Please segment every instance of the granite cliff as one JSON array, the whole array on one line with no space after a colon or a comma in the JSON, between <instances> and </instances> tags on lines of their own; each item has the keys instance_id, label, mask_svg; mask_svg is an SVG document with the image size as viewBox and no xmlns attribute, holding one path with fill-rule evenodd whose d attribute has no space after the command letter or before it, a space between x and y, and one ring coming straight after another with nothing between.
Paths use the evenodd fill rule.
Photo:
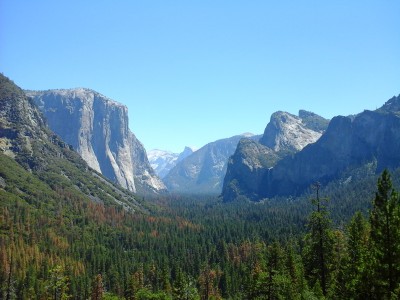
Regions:
<instances>
[{"instance_id":1,"label":"granite cliff","mask_svg":"<svg viewBox=\"0 0 400 300\"><path fill-rule=\"evenodd\" d=\"M66 203L74 201L86 204L90 202L123 207L126 211L144 210L141 204L135 199L133 194L108 180L91 168L87 164L74 150L57 135L49 129L43 116L31 98L27 97L23 91L4 75L0 74L0 157L3 163L0 168L0 182L3 195L12 194L13 201L18 198L23 199L29 204L52 209L56 206L61 207Z\"/></svg>"},{"instance_id":2,"label":"granite cliff","mask_svg":"<svg viewBox=\"0 0 400 300\"><path fill-rule=\"evenodd\" d=\"M92 168L123 187L134 192L145 192L149 191L159 192L165 190L165 186L154 172L149 163L146 152L142 144L128 128L128 114L127 107L89 89L79 88L74 89L39 91L26 91L26 95L32 98L36 104L46 117L49 127L67 143L75 149L88 164Z\"/></svg>"}]
</instances>

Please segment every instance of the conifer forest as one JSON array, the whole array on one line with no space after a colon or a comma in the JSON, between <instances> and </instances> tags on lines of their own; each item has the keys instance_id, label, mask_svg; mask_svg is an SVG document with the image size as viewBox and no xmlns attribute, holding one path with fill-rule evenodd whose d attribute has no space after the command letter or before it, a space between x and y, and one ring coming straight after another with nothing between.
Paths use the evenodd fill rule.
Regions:
<instances>
[{"instance_id":1,"label":"conifer forest","mask_svg":"<svg viewBox=\"0 0 400 300\"><path fill-rule=\"evenodd\" d=\"M350 205L351 191L336 191L334 186L324 187L316 183L311 187L308 195L299 199L274 199L260 203L241 201L223 203L216 197L167 196L141 200L146 207L146 213L131 213L119 206L87 201L72 190L65 188L45 185L10 159L1 155L1 176L11 183L4 189L0 189L1 202L0 219L0 279L2 299L398 299L400 295L400 197L392 182L396 181L386 169L357 207Z\"/></svg>"}]
</instances>

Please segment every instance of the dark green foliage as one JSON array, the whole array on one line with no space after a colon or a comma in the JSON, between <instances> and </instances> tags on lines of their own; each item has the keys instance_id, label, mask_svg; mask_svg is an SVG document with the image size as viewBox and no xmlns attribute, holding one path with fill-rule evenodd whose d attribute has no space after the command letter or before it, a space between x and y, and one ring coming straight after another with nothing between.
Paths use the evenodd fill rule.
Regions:
<instances>
[{"instance_id":1,"label":"dark green foliage","mask_svg":"<svg viewBox=\"0 0 400 300\"><path fill-rule=\"evenodd\" d=\"M307 127L316 131L322 132L326 130L329 124L329 120L326 119L312 112L302 110L299 111L299 116L302 120L302 121Z\"/></svg>"},{"instance_id":2,"label":"dark green foliage","mask_svg":"<svg viewBox=\"0 0 400 300\"><path fill-rule=\"evenodd\" d=\"M50 277L47 287L47 293L48 297L50 297L55 300L65 300L71 298L71 296L69 293L69 280L68 276L65 275L65 272L62 266L58 265L51 269L49 273Z\"/></svg>"},{"instance_id":3,"label":"dark green foliage","mask_svg":"<svg viewBox=\"0 0 400 300\"><path fill-rule=\"evenodd\" d=\"M316 187L316 198L312 201L315 208L310 216L308 226L308 233L306 234L304 244L306 245L304 249L304 257L306 269L306 275L313 286L317 283L321 287L323 295L326 296L332 268L334 239L331 221L326 210L326 206L322 204L319 194L320 185L317 182Z\"/></svg>"},{"instance_id":4,"label":"dark green foliage","mask_svg":"<svg viewBox=\"0 0 400 300\"><path fill-rule=\"evenodd\" d=\"M375 279L373 283L374 293L381 296L382 299L391 299L399 289L400 285L400 201L399 194L393 188L389 172L386 169L378 181L378 191L373 202L373 208L370 215L371 231L372 261L372 269Z\"/></svg>"},{"instance_id":5,"label":"dark green foliage","mask_svg":"<svg viewBox=\"0 0 400 300\"><path fill-rule=\"evenodd\" d=\"M367 299L371 298L370 292L370 288L372 284L372 278L370 270L371 254L370 256L369 246L370 226L364 216L359 212L357 212L349 223L347 230L347 258L345 271L346 287L346 295L350 299Z\"/></svg>"}]
</instances>

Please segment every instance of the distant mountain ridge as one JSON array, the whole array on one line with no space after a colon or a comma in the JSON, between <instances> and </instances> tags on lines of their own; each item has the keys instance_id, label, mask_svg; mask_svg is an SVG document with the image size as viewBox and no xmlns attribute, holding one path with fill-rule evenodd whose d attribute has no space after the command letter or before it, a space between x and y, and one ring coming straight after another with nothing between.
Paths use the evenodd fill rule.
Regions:
<instances>
[{"instance_id":1,"label":"distant mountain ridge","mask_svg":"<svg viewBox=\"0 0 400 300\"><path fill-rule=\"evenodd\" d=\"M286 156L290 156L301 150L308 145L314 143L319 139L329 123L329 121L311 112L301 110L298 116L285 112L279 111L272 114L270 120L265 129L263 136L257 141L242 139L239 143L234 153L229 159L226 173L223 184L222 195L225 201L230 201L240 196L253 200L258 200L262 192L265 180L268 175L276 164Z\"/></svg>"},{"instance_id":2,"label":"distant mountain ridge","mask_svg":"<svg viewBox=\"0 0 400 300\"><path fill-rule=\"evenodd\" d=\"M186 146L181 153L175 153L168 151L156 149L150 150L148 153L148 158L151 165L154 170L160 178L164 178L175 165L182 160L194 152L193 148Z\"/></svg>"},{"instance_id":3,"label":"distant mountain ridge","mask_svg":"<svg viewBox=\"0 0 400 300\"><path fill-rule=\"evenodd\" d=\"M352 180L351 173L364 168L376 174L380 172L385 168L394 169L400 167L400 96L390 98L381 108L374 111L366 110L356 115L347 117L341 116L334 117L330 122L328 127L318 140L307 145L301 150L290 155L286 155L276 161L270 153L258 145L262 149L249 154L243 150L244 146L239 147L230 160L222 194L224 201L230 201L241 196L256 201L277 196L295 196L299 195L309 188L311 184L317 181L324 185L334 180L342 180L347 183ZM243 162L255 157L264 163L251 165L252 169ZM253 175L252 185L248 183ZM272 163L267 161L272 159Z\"/></svg>"},{"instance_id":4,"label":"distant mountain ridge","mask_svg":"<svg viewBox=\"0 0 400 300\"><path fill-rule=\"evenodd\" d=\"M244 137L250 137L253 139L259 139L260 136L255 136L247 132L246 134L234 136L229 138L219 140L210 143L202 147L178 163L170 171L163 179L169 191L177 193L196 194L220 194L222 187L223 179L225 175L228 159L232 155L236 148L238 141Z\"/></svg>"},{"instance_id":5,"label":"distant mountain ridge","mask_svg":"<svg viewBox=\"0 0 400 300\"><path fill-rule=\"evenodd\" d=\"M44 114L51 129L55 131L65 142L71 145L91 167L122 186L134 192L144 192L148 191L161 192L166 189L151 167L144 147L128 127L128 111L127 107L90 89L79 88L75 89L61 89L42 91L26 91L26 95L31 97Z\"/></svg>"},{"instance_id":6,"label":"distant mountain ridge","mask_svg":"<svg viewBox=\"0 0 400 300\"><path fill-rule=\"evenodd\" d=\"M374 165L376 174L386 168L394 169L400 166L400 96L389 99L381 108L374 111L365 111L353 117L338 116L332 119L327 130L320 140L292 157L288 157L280 162L276 166L265 180L265 185L261 195L265 197L272 197L276 195L295 195L301 193L313 182L318 181L325 183L340 177L343 172L368 164Z\"/></svg>"}]
</instances>

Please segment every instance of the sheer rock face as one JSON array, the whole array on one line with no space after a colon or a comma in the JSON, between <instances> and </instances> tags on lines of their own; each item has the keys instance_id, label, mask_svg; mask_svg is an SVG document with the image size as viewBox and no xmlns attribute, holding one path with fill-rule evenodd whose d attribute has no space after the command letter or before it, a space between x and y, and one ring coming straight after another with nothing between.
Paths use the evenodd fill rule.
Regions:
<instances>
[{"instance_id":1,"label":"sheer rock face","mask_svg":"<svg viewBox=\"0 0 400 300\"><path fill-rule=\"evenodd\" d=\"M313 113L304 111L300 111L299 115L303 117L296 116L286 112L278 111L273 114L259 142L244 139L240 141L234 154L229 160L223 187L222 194L224 201L230 201L241 196L257 201L264 193L264 187L275 165L286 156L290 156L301 150L308 145L314 143L321 137L323 130L327 128L328 121Z\"/></svg>"},{"instance_id":2,"label":"sheer rock face","mask_svg":"<svg viewBox=\"0 0 400 300\"><path fill-rule=\"evenodd\" d=\"M127 107L116 102L94 91L82 88L77 89L38 91L27 91L26 94L31 97L46 117L50 128L75 149L88 164L92 168L100 172L109 179L117 182L122 186L133 192L149 190L158 191L164 190L165 187L150 166L143 146L129 129Z\"/></svg>"}]
</instances>

